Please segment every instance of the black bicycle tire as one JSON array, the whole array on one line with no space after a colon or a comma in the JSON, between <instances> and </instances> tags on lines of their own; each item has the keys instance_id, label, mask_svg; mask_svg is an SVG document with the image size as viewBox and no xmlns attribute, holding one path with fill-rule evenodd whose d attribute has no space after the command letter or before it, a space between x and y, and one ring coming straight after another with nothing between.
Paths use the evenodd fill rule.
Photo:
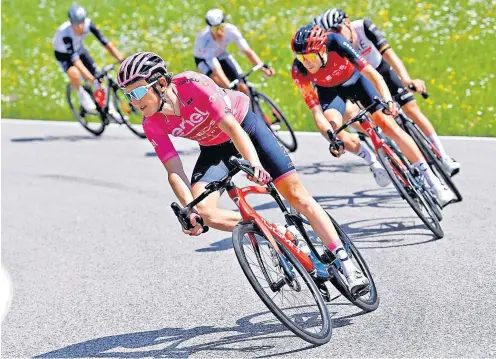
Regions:
<instances>
[{"instance_id":1,"label":"black bicycle tire","mask_svg":"<svg viewBox=\"0 0 496 359\"><path fill-rule=\"evenodd\" d=\"M331 220L341 241L344 245L348 245L351 250L353 256L355 256L362 272L369 280L370 284L370 296L371 300L370 302L366 301L361 297L355 298L351 296L348 290L342 287L336 279L331 278L329 281L337 290L353 304L366 312L370 312L376 310L380 302L380 298L378 294L374 279L366 262L358 249L353 242L335 219L326 211L327 215ZM298 218L309 226L311 224L298 213ZM304 226L302 230L305 230Z\"/></svg>"},{"instance_id":2,"label":"black bicycle tire","mask_svg":"<svg viewBox=\"0 0 496 359\"><path fill-rule=\"evenodd\" d=\"M332 335L332 323L326 306L318 288L312 278L293 254L282 245L280 245L281 250L288 260L296 269L304 279L314 298L321 314L323 323L323 334L317 337L301 329L290 320L286 316L271 299L263 289L253 273L245 256L242 241L245 234L251 232L263 236L259 229L252 223L240 223L233 230L232 235L233 247L240 265L249 282L259 297L275 316L282 323L297 336L310 343L316 345L322 345L328 343Z\"/></svg>"},{"instance_id":3,"label":"black bicycle tire","mask_svg":"<svg viewBox=\"0 0 496 359\"><path fill-rule=\"evenodd\" d=\"M284 123L288 129L292 140L292 145L286 141L280 138L277 134L277 132L273 132L271 128L271 130L274 134L274 135L279 141L283 146L287 148L289 152L295 152L298 146L296 137L294 131L291 126L289 122L284 114L280 109L275 102L262 92L257 91L258 97L267 103L271 107L275 109L279 114L281 119Z\"/></svg>"},{"instance_id":4,"label":"black bicycle tire","mask_svg":"<svg viewBox=\"0 0 496 359\"><path fill-rule=\"evenodd\" d=\"M118 102L119 100L117 92L123 90L119 89L112 89L113 95L114 104L117 111L121 117L123 122L131 132L132 132L137 136L142 139L146 138L146 133L145 135L144 130L140 131L134 128L131 123L128 119L126 119L125 115L122 113L120 105ZM130 102L129 105L130 106L134 109ZM140 110L135 110L138 111Z\"/></svg>"},{"instance_id":5,"label":"black bicycle tire","mask_svg":"<svg viewBox=\"0 0 496 359\"><path fill-rule=\"evenodd\" d=\"M389 156L386 154L383 148L380 148L377 153L379 160L387 172L392 181L393 184L397 190L401 195L407 202L417 215L431 232L439 239L444 238L444 232L435 213L432 215L435 217L431 218L438 224L438 228L434 227L419 210L416 205L416 204L407 192L396 176L388 159ZM420 199L423 205L428 211L431 210L432 212L432 208L428 208L422 195L417 192L415 188L412 189Z\"/></svg>"},{"instance_id":6,"label":"black bicycle tire","mask_svg":"<svg viewBox=\"0 0 496 359\"><path fill-rule=\"evenodd\" d=\"M353 304L366 312L370 312L375 310L379 307L380 300L374 280L367 263L362 256L360 252L351 239L333 217L328 213L327 213L331 220L343 244L348 245L353 256L355 256L356 260L359 264L362 273L369 279L370 285L370 290L369 292L371 300L366 302L362 297L355 298L349 295L349 291L345 291L341 286L331 282L341 294L347 298Z\"/></svg>"},{"instance_id":7,"label":"black bicycle tire","mask_svg":"<svg viewBox=\"0 0 496 359\"><path fill-rule=\"evenodd\" d=\"M71 84L68 84L66 88L66 96L69 106L71 112L76 119L85 129L91 133L96 136L99 136L104 132L106 125L105 121L101 113L99 111L99 115L102 125L98 130L95 130L88 126L83 122L81 121L80 116L76 114L76 109L75 109L73 104L72 103L71 97L70 95L73 88L72 88ZM98 105L95 100L92 94L90 93L89 93L91 96L96 106L98 107Z\"/></svg>"},{"instance_id":8,"label":"black bicycle tire","mask_svg":"<svg viewBox=\"0 0 496 359\"><path fill-rule=\"evenodd\" d=\"M461 202L463 199L463 197L458 189L454 183L450 174L446 172L440 160L430 147L426 143L425 135L414 125L406 121L405 125L407 128L410 135L414 140L417 144L420 150L423 154L432 170L441 176L446 184L456 196L456 202Z\"/></svg>"}]
</instances>

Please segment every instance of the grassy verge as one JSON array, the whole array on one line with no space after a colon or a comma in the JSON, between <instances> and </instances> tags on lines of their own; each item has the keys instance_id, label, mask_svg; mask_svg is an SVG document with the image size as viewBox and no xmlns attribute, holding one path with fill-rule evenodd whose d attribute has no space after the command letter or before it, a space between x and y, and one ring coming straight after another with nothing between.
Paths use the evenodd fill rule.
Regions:
<instances>
[{"instance_id":1,"label":"grassy verge","mask_svg":"<svg viewBox=\"0 0 496 359\"><path fill-rule=\"evenodd\" d=\"M442 135L496 136L496 112L494 103L496 43L496 2L485 0L449 0L413 1L387 0L359 1L334 3L347 11L352 19L366 16L371 18L385 31L389 41L402 58L412 76L426 80L431 97L428 101L418 100L425 112ZM241 2L233 0L216 2L187 0L180 1L130 0L125 2L113 0L87 0L81 2L102 31L125 55L140 50L152 50L162 55L168 62L173 73L195 68L192 51L195 36L204 26L204 14L211 7L219 6L227 12L229 21L237 25L264 61L271 63L278 73L276 77L266 80L260 75L253 76L254 82L259 83L263 91L276 100L298 130L315 130L310 114L291 80L290 67L293 59L289 44L292 34L299 26L311 21L314 15L327 8L321 1L307 1L305 6L290 0L277 0ZM53 56L52 39L56 29L66 18L66 13L72 2L53 0L2 1L2 117L66 120L72 120L65 98L65 78ZM90 36L85 43L100 66L112 60L95 39ZM237 54L237 58L246 71L250 66L243 55ZM234 54L239 53L235 47L229 47Z\"/></svg>"}]
</instances>

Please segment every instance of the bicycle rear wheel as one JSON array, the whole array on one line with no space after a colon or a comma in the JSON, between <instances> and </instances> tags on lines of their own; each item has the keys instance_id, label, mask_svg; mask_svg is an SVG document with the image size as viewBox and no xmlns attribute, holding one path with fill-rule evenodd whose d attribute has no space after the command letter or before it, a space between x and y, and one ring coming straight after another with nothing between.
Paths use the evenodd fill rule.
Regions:
<instances>
[{"instance_id":1,"label":"bicycle rear wheel","mask_svg":"<svg viewBox=\"0 0 496 359\"><path fill-rule=\"evenodd\" d=\"M116 108L122 119L124 124L136 135L141 138L146 138L143 128L142 123L143 117L139 109L133 107L131 103L127 99L121 89L117 88L113 88L113 94L112 99Z\"/></svg>"},{"instance_id":2,"label":"bicycle rear wheel","mask_svg":"<svg viewBox=\"0 0 496 359\"><path fill-rule=\"evenodd\" d=\"M296 335L308 342L317 345L325 344L330 340L332 333L332 326L328 311L319 290L311 277L293 254L282 245L279 246L295 275L294 279L288 278L280 268L275 251L271 244L264 236L257 226L251 223L240 223L234 228L232 237L234 250L242 269L248 280L259 297L277 318Z\"/></svg>"},{"instance_id":3,"label":"bicycle rear wheel","mask_svg":"<svg viewBox=\"0 0 496 359\"><path fill-rule=\"evenodd\" d=\"M81 106L78 94L76 89L71 86L71 84L68 84L66 90L66 95L69 107L73 115L80 124L88 131L96 136L100 135L104 132L106 124L105 119L97 109L94 111L88 112ZM96 108L98 108L98 105L90 91L83 87L90 96L95 104Z\"/></svg>"},{"instance_id":4,"label":"bicycle rear wheel","mask_svg":"<svg viewBox=\"0 0 496 359\"><path fill-rule=\"evenodd\" d=\"M406 120L405 126L411 136L417 144L419 148L423 154L432 170L438 178L442 178L444 182L456 196L456 202L462 202L463 198L460 192L454 183L450 175L444 168L440 158L437 155L432 148L430 142L423 132L415 125L407 121Z\"/></svg>"},{"instance_id":5,"label":"bicycle rear wheel","mask_svg":"<svg viewBox=\"0 0 496 359\"><path fill-rule=\"evenodd\" d=\"M424 197L424 194L420 193L411 182L411 178L402 171L399 167L395 159L390 157L383 148L380 148L377 153L380 161L390 177L395 187L400 194L408 203L422 221L438 239L443 238L444 232L441 226L438 218L435 212L429 203Z\"/></svg>"},{"instance_id":6,"label":"bicycle rear wheel","mask_svg":"<svg viewBox=\"0 0 496 359\"><path fill-rule=\"evenodd\" d=\"M261 92L257 92L257 98L254 104L256 102L260 112L256 111L264 120L281 144L287 148L291 153L297 150L297 141L294 132L285 116L280 109L268 96ZM288 134L279 133L286 130Z\"/></svg>"}]
</instances>

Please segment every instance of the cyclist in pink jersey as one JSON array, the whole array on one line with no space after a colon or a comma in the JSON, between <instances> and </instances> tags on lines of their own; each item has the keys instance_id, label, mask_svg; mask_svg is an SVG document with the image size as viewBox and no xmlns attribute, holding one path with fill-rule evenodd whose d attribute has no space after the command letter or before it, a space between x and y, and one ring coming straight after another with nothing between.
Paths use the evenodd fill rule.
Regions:
<instances>
[{"instance_id":1,"label":"cyclist in pink jersey","mask_svg":"<svg viewBox=\"0 0 496 359\"><path fill-rule=\"evenodd\" d=\"M244 93L220 88L213 80L203 74L187 71L173 77L168 71L164 61L156 54L149 52L141 52L129 56L120 66L117 77L118 83L134 106L141 110L145 118L143 124L147 136L168 173L168 181L179 200L184 206L204 191L207 184L223 177L231 167L228 160L232 155L241 156L251 163L255 176L249 180L265 185L271 177L280 193L298 211L307 217L317 234L341 262L352 293L368 287L370 282L350 260L327 214L308 192L300 181L290 157L261 119L249 109L249 99ZM198 220L202 218L207 225L220 230L231 231L241 219L240 213L219 208L220 192L212 194L197 205L190 218L193 229L182 231L193 236L201 234L202 228ZM193 171L191 182L186 176L182 163L168 135L192 139L200 143L200 155ZM327 267L314 256L317 277L329 278Z\"/></svg>"}]
</instances>

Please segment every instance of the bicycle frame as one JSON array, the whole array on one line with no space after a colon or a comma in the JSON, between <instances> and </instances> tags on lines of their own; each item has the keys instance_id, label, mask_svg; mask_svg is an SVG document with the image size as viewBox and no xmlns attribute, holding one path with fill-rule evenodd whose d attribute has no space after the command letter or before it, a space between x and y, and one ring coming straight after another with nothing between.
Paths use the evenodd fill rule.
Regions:
<instances>
[{"instance_id":1,"label":"bicycle frame","mask_svg":"<svg viewBox=\"0 0 496 359\"><path fill-rule=\"evenodd\" d=\"M300 262L308 272L314 271L314 266L310 258L297 247L293 241L285 236L284 233L280 233L275 225L267 221L256 212L246 201L246 196L252 194L270 194L279 206L285 215L289 215L288 210L277 195L274 185L270 184L267 188L259 186L249 186L241 188L236 187L231 181L226 188L229 196L240 210L243 221L253 221L272 245L279 256L283 255L274 236L278 239L281 244L288 248L291 252ZM250 237L252 244L257 243L254 239Z\"/></svg>"},{"instance_id":2,"label":"bicycle frame","mask_svg":"<svg viewBox=\"0 0 496 359\"><path fill-rule=\"evenodd\" d=\"M392 167L395 172L402 181L404 186L409 186L408 182L405 177L398 172L406 172L407 169L404 163L399 159L394 151L385 142L377 133L371 123L369 119L361 117L363 118L359 120L361 126L367 134L371 140L377 153L379 149L383 149L386 153L395 163Z\"/></svg>"}]
</instances>

